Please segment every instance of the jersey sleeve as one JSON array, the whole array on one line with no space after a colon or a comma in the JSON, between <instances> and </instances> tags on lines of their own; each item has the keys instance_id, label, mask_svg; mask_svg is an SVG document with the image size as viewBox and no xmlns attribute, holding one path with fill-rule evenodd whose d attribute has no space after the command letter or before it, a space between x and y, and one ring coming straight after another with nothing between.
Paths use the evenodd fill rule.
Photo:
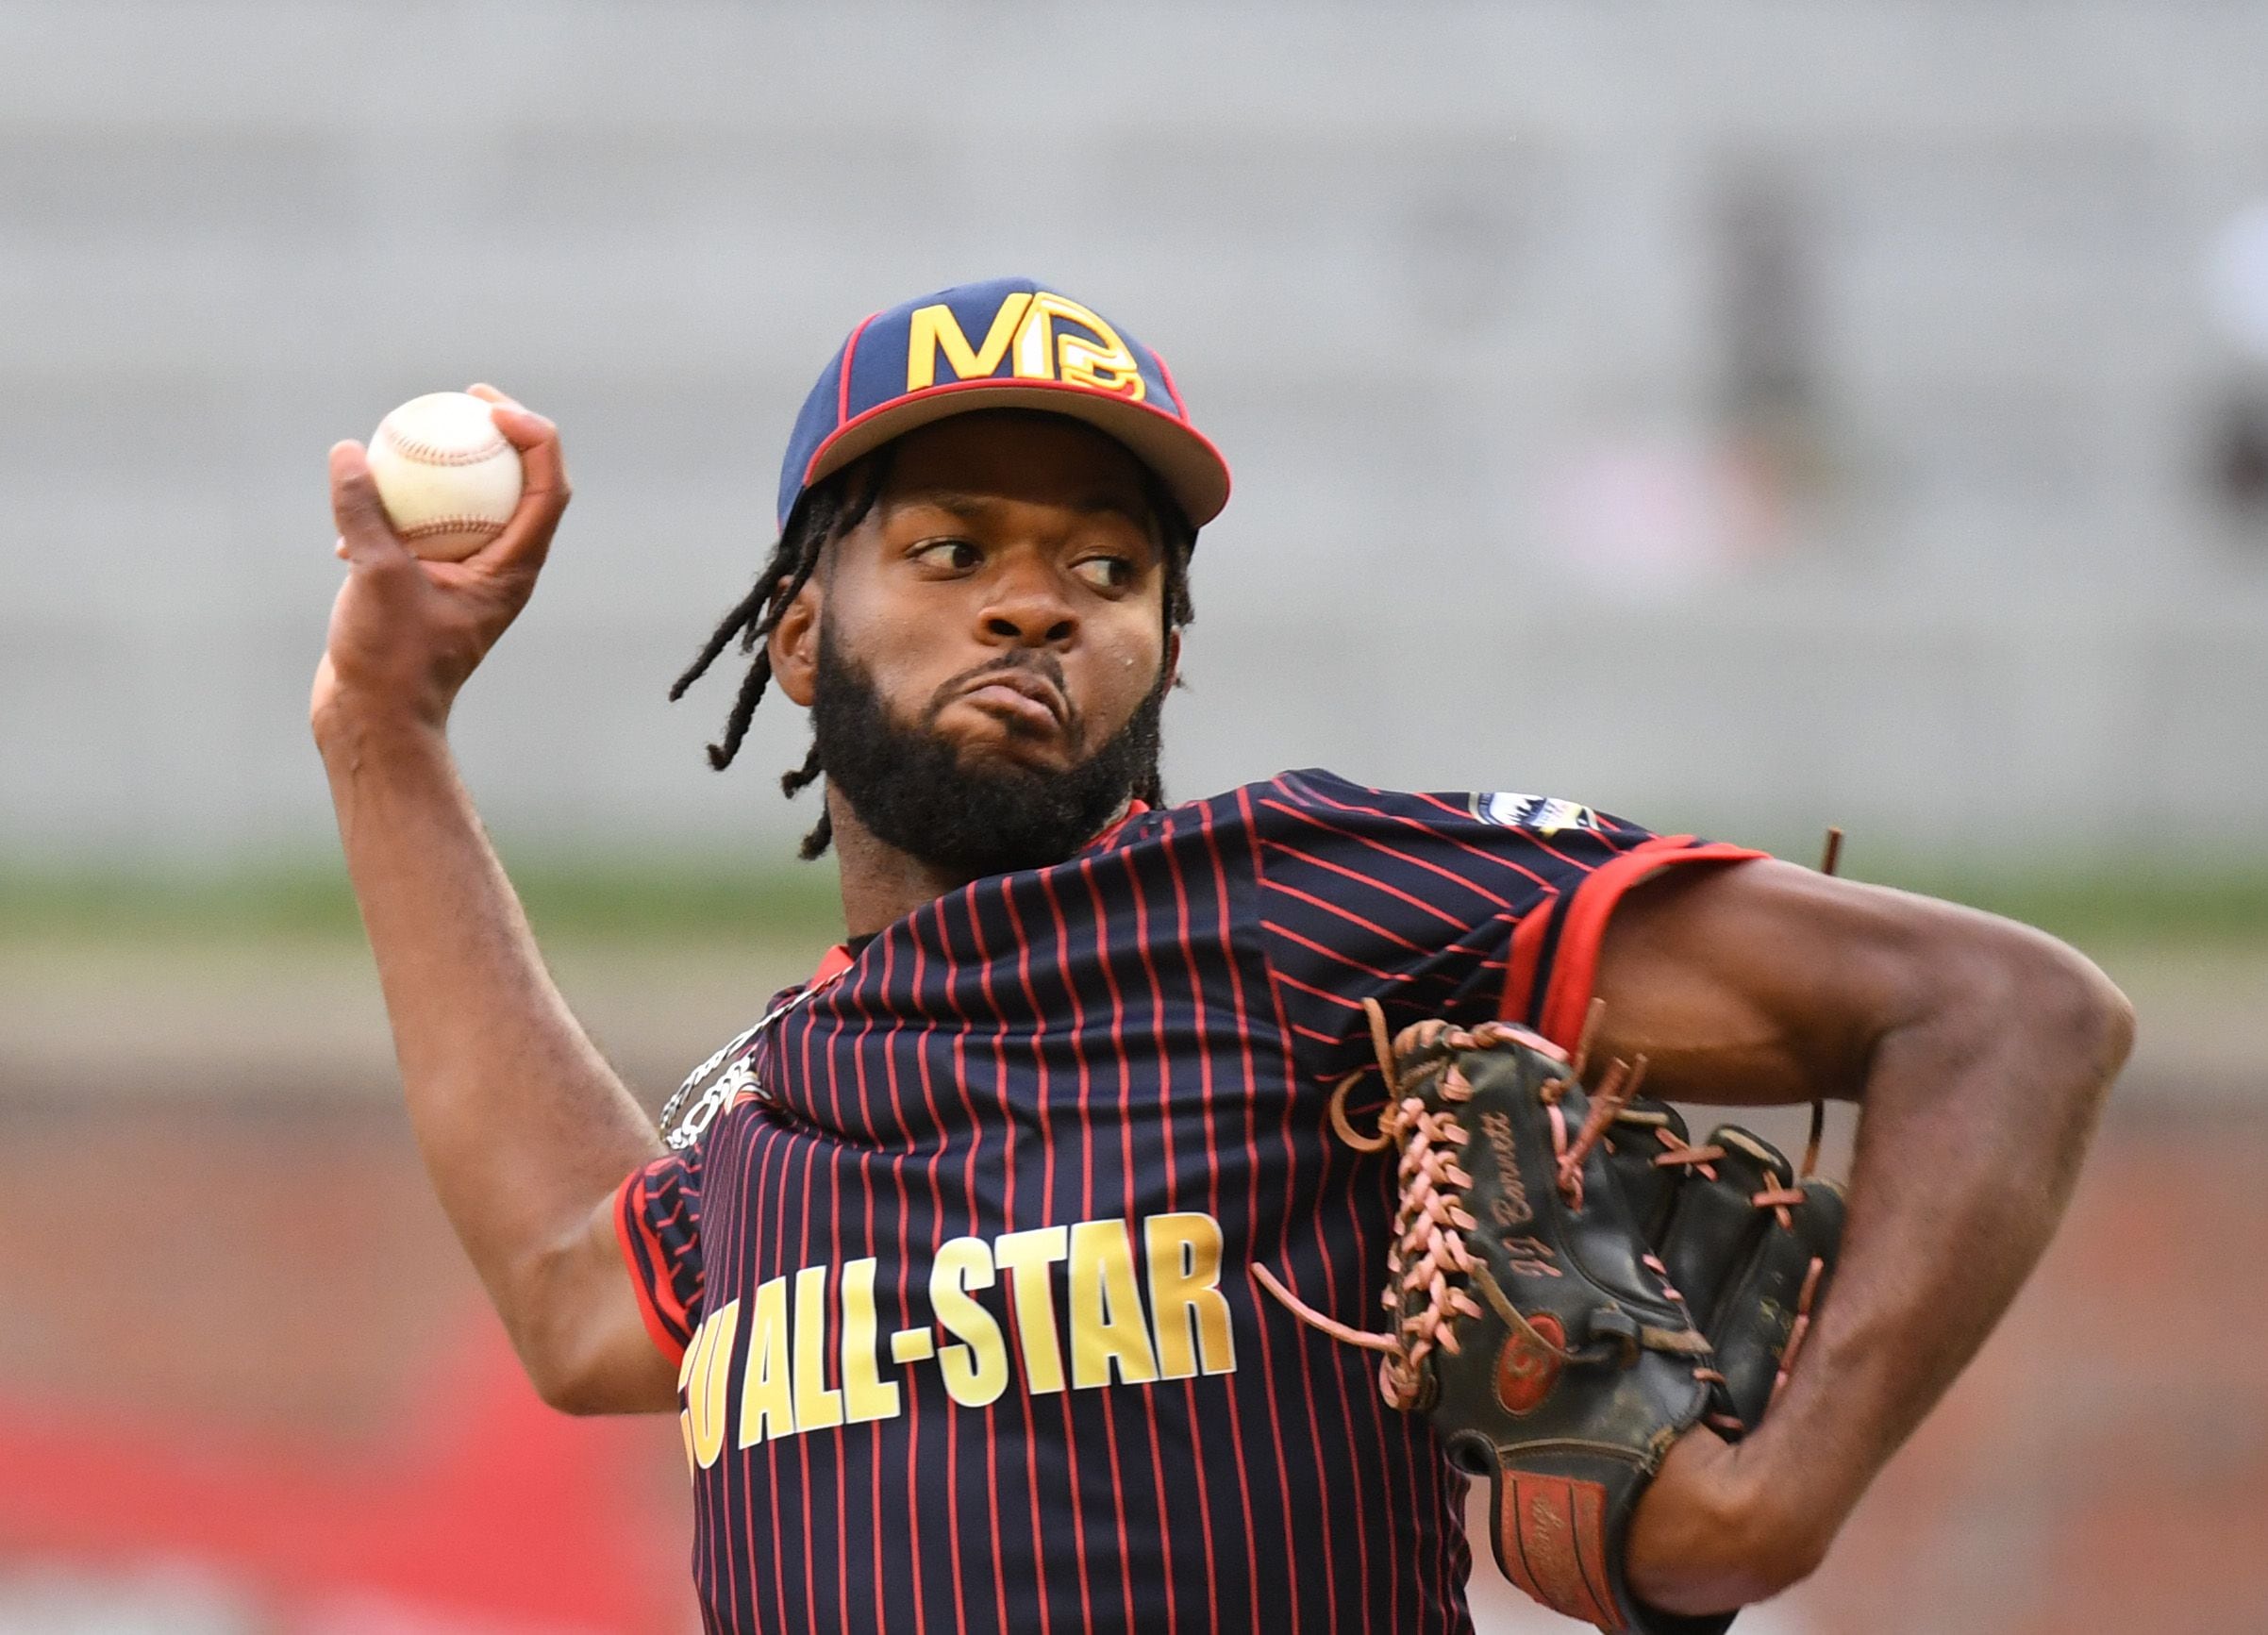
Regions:
<instances>
[{"instance_id":1,"label":"jersey sleeve","mask_svg":"<svg viewBox=\"0 0 2268 1635\"><path fill-rule=\"evenodd\" d=\"M1326 1077L1348 1072L1371 1059L1362 999L1377 999L1394 1030L1428 1015L1518 1021L1571 1047L1590 1004L1601 940L1614 908L1628 889L1667 866L1760 858L1749 848L1653 832L1572 801L1510 793L1407 793L1371 790L1324 772L1286 774L1253 792L1262 931L1285 1021L1302 1056Z\"/></svg>"},{"instance_id":2,"label":"jersey sleeve","mask_svg":"<svg viewBox=\"0 0 2268 1635\"><path fill-rule=\"evenodd\" d=\"M699 1143L688 1148L671 1152L632 1173L617 1190L614 1202L615 1225L643 1321L658 1348L674 1362L681 1362L697 1322L705 1281L700 1232L702 1146Z\"/></svg>"}]
</instances>

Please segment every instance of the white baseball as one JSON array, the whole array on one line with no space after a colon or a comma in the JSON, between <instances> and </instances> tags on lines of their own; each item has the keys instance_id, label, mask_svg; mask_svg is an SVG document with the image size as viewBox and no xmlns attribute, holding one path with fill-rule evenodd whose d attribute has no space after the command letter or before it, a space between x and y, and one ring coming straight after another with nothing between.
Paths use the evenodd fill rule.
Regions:
<instances>
[{"instance_id":1,"label":"white baseball","mask_svg":"<svg viewBox=\"0 0 2268 1635\"><path fill-rule=\"evenodd\" d=\"M395 531L416 556L438 560L461 560L496 538L515 510L523 491L524 472L519 451L495 427L489 402L464 392L443 392L415 397L386 415L369 442L367 459L377 491Z\"/></svg>"}]
</instances>

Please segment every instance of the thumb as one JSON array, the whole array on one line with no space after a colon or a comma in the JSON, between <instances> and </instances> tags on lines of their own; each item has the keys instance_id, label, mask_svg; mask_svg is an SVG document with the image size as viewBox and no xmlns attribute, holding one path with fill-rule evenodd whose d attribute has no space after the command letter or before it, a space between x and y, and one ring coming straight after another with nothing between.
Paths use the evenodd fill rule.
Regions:
<instances>
[{"instance_id":1,"label":"thumb","mask_svg":"<svg viewBox=\"0 0 2268 1635\"><path fill-rule=\"evenodd\" d=\"M352 564L371 565L409 555L389 522L361 443L347 440L332 446L328 459L332 507L343 554Z\"/></svg>"}]
</instances>

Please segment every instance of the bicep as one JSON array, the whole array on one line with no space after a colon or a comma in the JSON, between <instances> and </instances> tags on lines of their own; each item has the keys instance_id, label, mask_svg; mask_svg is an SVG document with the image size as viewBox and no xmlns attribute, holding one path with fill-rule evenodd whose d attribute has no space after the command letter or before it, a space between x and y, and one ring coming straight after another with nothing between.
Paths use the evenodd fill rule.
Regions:
<instances>
[{"instance_id":1,"label":"bicep","mask_svg":"<svg viewBox=\"0 0 2268 1635\"><path fill-rule=\"evenodd\" d=\"M1947 904L1829 877L1781 860L1764 859L1733 865L1667 871L1632 889L1608 922L1593 991L1604 1003L1596 1049L1616 1056L1648 1058L1648 1091L1667 1097L1713 1104L1773 1105L1859 1094L1877 1041L1927 1006L1932 959L1943 959L1994 921Z\"/></svg>"}]
</instances>

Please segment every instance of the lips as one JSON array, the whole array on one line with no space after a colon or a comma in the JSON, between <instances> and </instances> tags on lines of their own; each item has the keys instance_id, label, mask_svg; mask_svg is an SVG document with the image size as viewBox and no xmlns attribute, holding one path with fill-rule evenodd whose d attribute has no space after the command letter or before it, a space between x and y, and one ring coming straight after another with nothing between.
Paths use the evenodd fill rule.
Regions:
<instances>
[{"instance_id":1,"label":"lips","mask_svg":"<svg viewBox=\"0 0 2268 1635\"><path fill-rule=\"evenodd\" d=\"M991 671L973 679L959 694L963 700L998 715L1028 732L1044 733L1062 729L1069 711L1061 692L1042 676L1022 669Z\"/></svg>"}]
</instances>

